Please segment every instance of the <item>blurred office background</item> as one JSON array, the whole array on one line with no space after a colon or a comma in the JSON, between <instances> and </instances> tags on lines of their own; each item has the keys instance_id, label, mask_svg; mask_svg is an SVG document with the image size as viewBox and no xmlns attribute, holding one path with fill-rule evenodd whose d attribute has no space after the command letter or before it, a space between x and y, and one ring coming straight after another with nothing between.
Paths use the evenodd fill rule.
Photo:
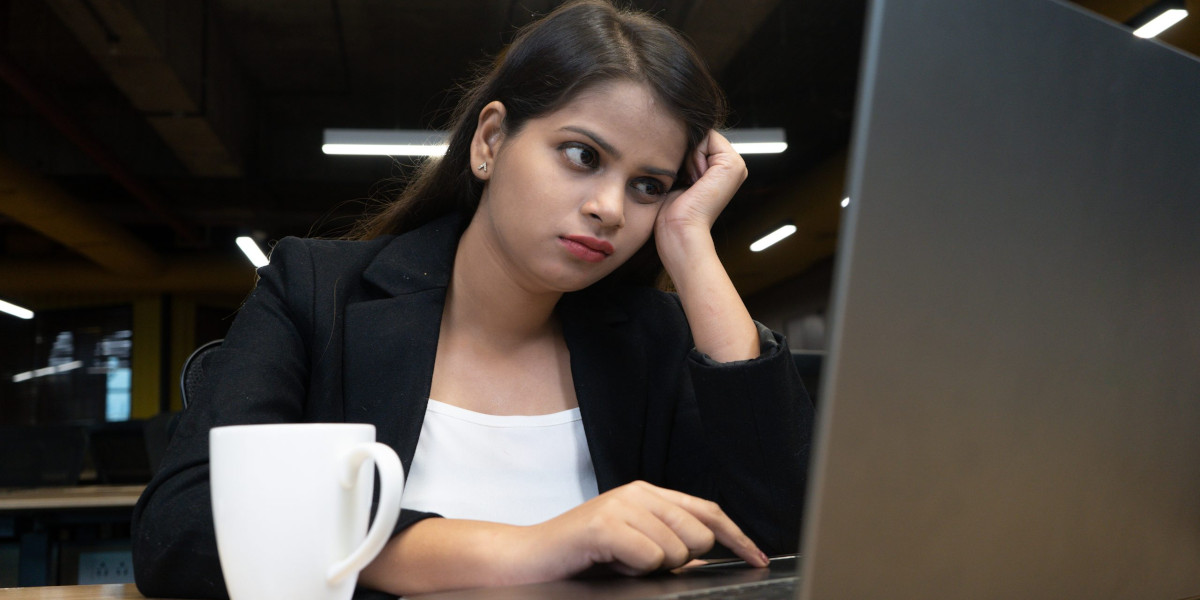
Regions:
<instances>
[{"instance_id":1,"label":"blurred office background","mask_svg":"<svg viewBox=\"0 0 1200 600\"><path fill-rule=\"evenodd\" d=\"M248 235L265 251L285 235L339 236L374 198L386 198L420 158L326 155L321 148L325 129L438 130L455 99L454 86L510 39L515 29L559 4L553 0L0 0L0 299L33 311L30 319L0 315L0 487L144 483L155 461L146 433L179 407L180 366L197 345L222 336L254 281L254 270L234 240ZM855 93L865 0L637 0L629 4L650 11L687 34L707 59L732 102L732 128L779 128L787 141L784 153L747 155L750 176L714 229L723 260L756 319L786 333L794 349L822 352ZM129 580L117 564L127 529L119 517L85 526L0 514L0 587L16 584L21 540L39 527L54 565L45 574L47 583L89 581L82 572ZM1124 24L1162 3L1149 0L1080 0L1075 5ZM1199 1L1188 0L1193 16L1160 35L1160 42L1200 55ZM750 251L752 242L789 223L796 233L761 252Z\"/></svg>"}]
</instances>

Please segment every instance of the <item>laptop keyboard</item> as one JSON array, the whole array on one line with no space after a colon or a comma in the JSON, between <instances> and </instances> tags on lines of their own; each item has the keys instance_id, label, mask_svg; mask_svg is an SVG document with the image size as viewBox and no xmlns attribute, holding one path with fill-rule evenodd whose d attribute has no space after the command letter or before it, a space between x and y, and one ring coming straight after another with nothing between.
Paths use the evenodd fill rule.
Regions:
<instances>
[{"instance_id":1,"label":"laptop keyboard","mask_svg":"<svg viewBox=\"0 0 1200 600\"><path fill-rule=\"evenodd\" d=\"M684 592L656 597L657 600L751 600L795 600L798 577L785 577L757 582L752 582L714 588Z\"/></svg>"}]
</instances>

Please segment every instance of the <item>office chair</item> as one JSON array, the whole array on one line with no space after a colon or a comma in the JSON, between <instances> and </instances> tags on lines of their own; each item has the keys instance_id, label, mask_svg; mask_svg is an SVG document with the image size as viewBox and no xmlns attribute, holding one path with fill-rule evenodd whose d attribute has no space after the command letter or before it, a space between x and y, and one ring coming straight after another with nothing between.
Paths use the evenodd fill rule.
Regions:
<instances>
[{"instance_id":1,"label":"office chair","mask_svg":"<svg viewBox=\"0 0 1200 600\"><path fill-rule=\"evenodd\" d=\"M205 369L205 358L222 344L223 339L216 339L199 346L186 360L181 371L180 383L182 407L185 411L188 406L189 398L199 386L203 380Z\"/></svg>"},{"instance_id":2,"label":"office chair","mask_svg":"<svg viewBox=\"0 0 1200 600\"><path fill-rule=\"evenodd\" d=\"M145 421L144 426L145 449L148 461L149 470L152 474L157 472L163 457L180 419L181 412L163 412ZM203 381L205 373L205 363L209 353L222 345L223 339L216 339L199 346L185 361L181 370L180 381L181 403L184 410L188 407L189 397L193 396Z\"/></svg>"}]
</instances>

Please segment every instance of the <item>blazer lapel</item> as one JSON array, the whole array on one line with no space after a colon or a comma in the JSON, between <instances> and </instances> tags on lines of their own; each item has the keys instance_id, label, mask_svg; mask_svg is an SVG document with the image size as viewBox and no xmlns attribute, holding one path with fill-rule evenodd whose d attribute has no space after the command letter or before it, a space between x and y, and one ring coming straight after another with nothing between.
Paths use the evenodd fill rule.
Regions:
<instances>
[{"instance_id":1,"label":"blazer lapel","mask_svg":"<svg viewBox=\"0 0 1200 600\"><path fill-rule=\"evenodd\" d=\"M448 281L459 234L459 220L449 216L398 237L380 252L363 273L363 280L377 287L382 297L349 303L345 311L343 396L347 421L375 424L377 441L387 444L396 450L407 474L410 470L427 405Z\"/></svg>"},{"instance_id":2,"label":"blazer lapel","mask_svg":"<svg viewBox=\"0 0 1200 600\"><path fill-rule=\"evenodd\" d=\"M620 326L628 316L615 306L579 300L568 295L560 305L564 334L569 351L573 382L599 490L603 492L640 477L646 401L645 390L632 383L645 380L641 372L647 363L644 345L632 343Z\"/></svg>"},{"instance_id":3,"label":"blazer lapel","mask_svg":"<svg viewBox=\"0 0 1200 600\"><path fill-rule=\"evenodd\" d=\"M425 413L431 382L445 292L444 288L406 296L351 304L345 309L344 394L346 421L372 423L376 428L376 440L395 448L408 474Z\"/></svg>"},{"instance_id":4,"label":"blazer lapel","mask_svg":"<svg viewBox=\"0 0 1200 600\"><path fill-rule=\"evenodd\" d=\"M347 421L375 424L378 441L395 448L407 474L410 470L428 402L446 292L462 220L448 216L398 237L381 251L363 273L363 280L379 289L376 297L348 303L345 313L343 396ZM646 346L630 339L620 326L629 317L600 294L584 293L566 295L559 307L569 352L573 380L599 489L603 492L640 476L644 421L647 404L645 390L632 383L645 380Z\"/></svg>"}]
</instances>

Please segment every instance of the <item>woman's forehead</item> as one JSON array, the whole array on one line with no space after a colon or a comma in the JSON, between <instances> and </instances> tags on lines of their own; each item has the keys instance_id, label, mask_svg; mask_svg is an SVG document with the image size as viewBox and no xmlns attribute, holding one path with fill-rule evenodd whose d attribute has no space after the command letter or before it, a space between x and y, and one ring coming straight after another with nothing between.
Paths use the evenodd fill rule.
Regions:
<instances>
[{"instance_id":1,"label":"woman's forehead","mask_svg":"<svg viewBox=\"0 0 1200 600\"><path fill-rule=\"evenodd\" d=\"M555 129L572 126L596 129L598 134L613 138L614 143L621 142L642 146L653 140L653 145L661 151L667 151L681 160L687 146L686 124L657 95L648 85L627 80L617 80L589 86L557 110L543 117L547 125Z\"/></svg>"}]
</instances>

